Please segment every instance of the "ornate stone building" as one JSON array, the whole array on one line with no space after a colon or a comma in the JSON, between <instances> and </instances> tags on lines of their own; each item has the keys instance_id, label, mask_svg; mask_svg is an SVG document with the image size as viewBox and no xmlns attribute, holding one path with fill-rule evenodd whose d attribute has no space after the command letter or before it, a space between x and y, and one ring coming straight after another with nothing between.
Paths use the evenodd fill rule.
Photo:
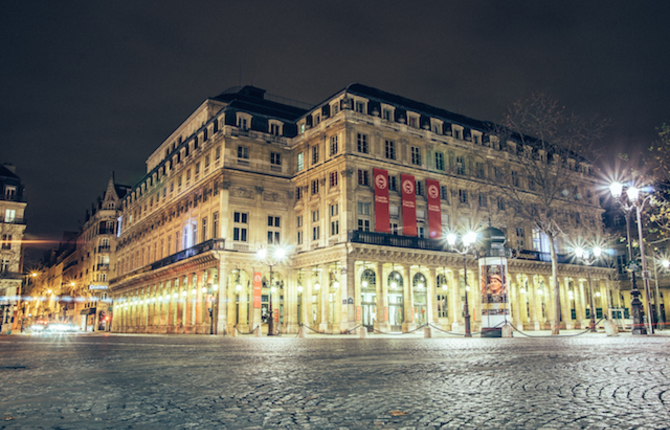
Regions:
<instances>
[{"instance_id":1,"label":"ornate stone building","mask_svg":"<svg viewBox=\"0 0 670 430\"><path fill-rule=\"evenodd\" d=\"M24 196L24 188L19 177L16 175L14 166L8 165L0 165L0 311L0 330L4 333L12 330L12 322L18 323L17 306L20 302L17 297L20 293L23 280L22 242L26 224L24 214L26 206L26 200Z\"/></svg>"},{"instance_id":2,"label":"ornate stone building","mask_svg":"<svg viewBox=\"0 0 670 430\"><path fill-rule=\"evenodd\" d=\"M271 302L280 331L295 333L301 323L319 331L338 332L360 325L381 331L408 331L428 322L449 330L462 330L464 298L467 293L475 330L479 324L482 299L477 288L467 288L463 280L463 256L446 250L442 231L483 228L493 216L517 251L509 263L509 301L513 323L521 329L548 329L554 310L549 280L551 273L546 239L529 225L513 224L504 207L482 191L481 178L492 175L496 163L506 163L505 147L487 133L488 124L359 84L352 84L315 106L308 107L266 95L264 90L247 86L207 99L147 158L147 174L123 199L114 277L109 284L115 299L113 331L163 333L216 333L249 332L260 326L266 332ZM586 327L590 299L585 268L561 254L560 274L562 327ZM565 206L575 220L589 220L599 229L602 210L590 190L596 184L589 165L571 159L570 167L579 172L577 186L588 199L585 205ZM620 300L608 280L612 269L592 267L590 273L599 314ZM257 249L278 246L289 248L288 259L271 265L257 257ZM468 257L468 286L478 285L478 262ZM493 160L489 166L477 163L472 151L486 151ZM567 253L566 244L558 243L559 253Z\"/></svg>"},{"instance_id":3,"label":"ornate stone building","mask_svg":"<svg viewBox=\"0 0 670 430\"><path fill-rule=\"evenodd\" d=\"M129 190L128 186L117 184L112 175L105 190L92 206L90 211L86 211L85 223L79 232L66 232L58 249L49 253L42 262L38 277L34 280L30 294L38 299L30 301L27 306L32 321L65 322L76 324L80 329L88 331L107 330L111 323L111 297L108 290L111 268L114 264L117 235L117 219L120 215L119 202Z\"/></svg>"}]
</instances>

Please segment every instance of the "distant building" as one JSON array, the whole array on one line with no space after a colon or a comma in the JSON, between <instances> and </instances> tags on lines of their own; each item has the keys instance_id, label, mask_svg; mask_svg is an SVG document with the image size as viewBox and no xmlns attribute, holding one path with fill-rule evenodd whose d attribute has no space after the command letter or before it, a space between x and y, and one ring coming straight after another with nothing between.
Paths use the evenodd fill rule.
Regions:
<instances>
[{"instance_id":1,"label":"distant building","mask_svg":"<svg viewBox=\"0 0 670 430\"><path fill-rule=\"evenodd\" d=\"M119 215L119 201L126 194L130 187L117 184L111 177L103 193L86 213L86 220L80 232L65 234L60 247L44 264L42 272L36 283L38 287L33 290L32 295L45 298L32 303L31 312L34 321L57 321L73 323L86 331L108 330L111 323L111 298L108 294L110 268L114 261L114 252L116 248L117 219Z\"/></svg>"},{"instance_id":2,"label":"distant building","mask_svg":"<svg viewBox=\"0 0 670 430\"><path fill-rule=\"evenodd\" d=\"M499 215L497 226L507 233L508 244L518 251L509 263L509 299L514 325L527 329L548 329L554 313L547 240L529 225L512 225L504 205L481 192L480 178L494 176L496 163L508 163L507 147L488 134L489 124L359 84L352 84L315 106L304 106L267 94L261 89L249 86L233 89L204 101L147 159L147 175L122 198L115 276L109 284L115 299L113 331L163 333L245 333L260 327L266 332L271 303L277 325L283 332L296 332L300 323L318 331L339 332L361 325L381 331L408 331L428 322L447 330L463 330L463 303L467 293L475 330L479 325L482 304L476 263L470 259L466 293L461 255L446 251L441 232L486 226L490 214ZM590 297L585 267L560 254L561 318L563 328L587 327ZM585 160L569 160L565 163L580 173L575 195L585 196L584 205L565 204L565 218L600 229L602 209L592 193L596 180ZM608 307L625 305L613 290L609 268L591 267L597 315L605 314ZM256 257L257 249L290 245L290 260L270 266ZM489 153L490 164L481 165L471 158L472 150ZM521 177L517 185L526 192L533 192ZM559 242L559 253L567 253L566 244Z\"/></svg>"},{"instance_id":3,"label":"distant building","mask_svg":"<svg viewBox=\"0 0 670 430\"><path fill-rule=\"evenodd\" d=\"M0 312L0 329L3 333L12 330L12 322L15 330L19 323L18 319L20 314L17 306L20 302L18 297L21 293L21 288L23 280L22 242L26 225L25 215L26 201L24 194L24 188L20 178L16 175L14 166L8 165L0 165Z\"/></svg>"}]
</instances>

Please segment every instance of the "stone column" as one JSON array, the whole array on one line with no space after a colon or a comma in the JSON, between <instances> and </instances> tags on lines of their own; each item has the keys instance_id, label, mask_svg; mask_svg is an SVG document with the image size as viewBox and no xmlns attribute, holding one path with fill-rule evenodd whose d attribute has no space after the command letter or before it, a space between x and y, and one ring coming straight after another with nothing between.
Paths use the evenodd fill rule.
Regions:
<instances>
[{"instance_id":1,"label":"stone column","mask_svg":"<svg viewBox=\"0 0 670 430\"><path fill-rule=\"evenodd\" d=\"M376 330L384 332L389 332L390 330L388 318L388 282L384 273L383 266L384 262L376 262L376 287L377 301L376 320L374 327Z\"/></svg>"},{"instance_id":2,"label":"stone column","mask_svg":"<svg viewBox=\"0 0 670 430\"><path fill-rule=\"evenodd\" d=\"M460 279L458 270L449 270L447 276L450 287L448 291L450 298L448 303L451 326L447 328L448 330L459 331L459 327L463 325L463 305L461 297L461 292Z\"/></svg>"},{"instance_id":3,"label":"stone column","mask_svg":"<svg viewBox=\"0 0 670 430\"><path fill-rule=\"evenodd\" d=\"M360 302L360 293L357 293L356 282L355 258L348 257L340 261L340 283L342 306L342 311L340 321L340 331L348 330L354 327L359 323L356 319L356 302L355 298L358 296Z\"/></svg>"},{"instance_id":4,"label":"stone column","mask_svg":"<svg viewBox=\"0 0 670 430\"><path fill-rule=\"evenodd\" d=\"M216 278L218 285L213 306L213 314L215 318L215 333L218 335L225 335L228 328L228 314L227 303L229 300L230 287L228 278L229 276L227 263L222 258L219 262Z\"/></svg>"},{"instance_id":5,"label":"stone column","mask_svg":"<svg viewBox=\"0 0 670 430\"><path fill-rule=\"evenodd\" d=\"M328 331L329 313L329 306L330 308L329 297L330 283L328 277L328 272L327 267L317 266L319 270L318 273L318 281L320 286L319 295L319 314L317 318L319 323L318 328L319 331L324 332Z\"/></svg>"},{"instance_id":6,"label":"stone column","mask_svg":"<svg viewBox=\"0 0 670 430\"><path fill-rule=\"evenodd\" d=\"M537 292L539 287L539 283L535 277L529 277L526 273L524 281L527 291L530 310L530 323L534 330L540 330L542 327L541 321L542 323L541 310L539 300Z\"/></svg>"},{"instance_id":7,"label":"stone column","mask_svg":"<svg viewBox=\"0 0 670 430\"><path fill-rule=\"evenodd\" d=\"M433 266L429 266L429 278L427 281L426 292L427 290L427 302L426 306L427 310L426 322L430 324L438 324L437 301L437 292L440 291L440 287L437 282L437 267Z\"/></svg>"},{"instance_id":8,"label":"stone column","mask_svg":"<svg viewBox=\"0 0 670 430\"><path fill-rule=\"evenodd\" d=\"M569 278L563 278L563 282L559 282L560 293L561 309L563 323L565 324L565 328L569 330L574 328L574 324L572 320L570 302L569 297L567 292L569 288L570 280Z\"/></svg>"},{"instance_id":9,"label":"stone column","mask_svg":"<svg viewBox=\"0 0 670 430\"><path fill-rule=\"evenodd\" d=\"M204 284L204 270L198 270L194 275L194 279L193 288L195 292L193 296L194 320L194 328L193 333L204 334L203 325L204 327L203 314L203 305L206 292L201 291Z\"/></svg>"},{"instance_id":10,"label":"stone column","mask_svg":"<svg viewBox=\"0 0 670 430\"><path fill-rule=\"evenodd\" d=\"M290 268L287 269L286 279L284 325L283 332L290 333L297 333L298 329L298 325L297 320L298 320L297 309L298 302L297 279L296 271Z\"/></svg>"},{"instance_id":11,"label":"stone column","mask_svg":"<svg viewBox=\"0 0 670 430\"><path fill-rule=\"evenodd\" d=\"M404 321L402 325L402 331L407 332L415 329L416 327L414 320L414 311L413 290L410 267L407 265L403 265L401 271L403 279L404 312Z\"/></svg>"}]
</instances>

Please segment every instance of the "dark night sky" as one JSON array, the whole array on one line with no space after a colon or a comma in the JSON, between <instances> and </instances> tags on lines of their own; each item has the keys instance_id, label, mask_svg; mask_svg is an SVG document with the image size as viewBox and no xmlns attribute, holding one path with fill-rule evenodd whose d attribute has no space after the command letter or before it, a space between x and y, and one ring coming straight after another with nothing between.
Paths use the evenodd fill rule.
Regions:
<instances>
[{"instance_id":1,"label":"dark night sky","mask_svg":"<svg viewBox=\"0 0 670 430\"><path fill-rule=\"evenodd\" d=\"M26 187L28 202L28 233L34 238L59 240L63 230L76 230L94 199L102 193L113 170L119 182L132 185L143 176L145 158L206 98L238 84L254 84L274 94L315 104L352 82L359 82L482 120L499 121L509 104L534 92L544 91L581 116L609 118L613 123L603 144L614 149L609 154L627 147L640 147L656 138L655 127L670 119L670 1L537 2L436 1L432 2L381 1L282 2L276 1L93 2L17 1L0 5L0 162L13 162Z\"/></svg>"}]
</instances>

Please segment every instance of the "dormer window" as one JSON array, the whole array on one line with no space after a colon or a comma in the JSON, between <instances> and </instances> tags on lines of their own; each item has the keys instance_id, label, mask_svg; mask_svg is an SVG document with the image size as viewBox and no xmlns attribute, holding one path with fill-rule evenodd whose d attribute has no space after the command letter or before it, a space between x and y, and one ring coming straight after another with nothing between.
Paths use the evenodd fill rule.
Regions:
<instances>
[{"instance_id":1,"label":"dormer window","mask_svg":"<svg viewBox=\"0 0 670 430\"><path fill-rule=\"evenodd\" d=\"M418 114L408 112L407 115L407 123L409 127L415 128L419 128L420 126L420 118Z\"/></svg>"},{"instance_id":2,"label":"dormer window","mask_svg":"<svg viewBox=\"0 0 670 430\"><path fill-rule=\"evenodd\" d=\"M453 137L459 140L463 140L463 127L452 125Z\"/></svg>"},{"instance_id":3,"label":"dormer window","mask_svg":"<svg viewBox=\"0 0 670 430\"><path fill-rule=\"evenodd\" d=\"M237 113L237 126L242 130L247 130L250 128L251 124L251 119L252 119L251 115L243 113Z\"/></svg>"},{"instance_id":4,"label":"dormer window","mask_svg":"<svg viewBox=\"0 0 670 430\"><path fill-rule=\"evenodd\" d=\"M269 120L269 131L271 135L279 136L283 134L283 123L280 122L275 120Z\"/></svg>"},{"instance_id":5,"label":"dormer window","mask_svg":"<svg viewBox=\"0 0 670 430\"><path fill-rule=\"evenodd\" d=\"M355 101L355 111L359 113L365 113L365 102L361 101Z\"/></svg>"}]
</instances>

